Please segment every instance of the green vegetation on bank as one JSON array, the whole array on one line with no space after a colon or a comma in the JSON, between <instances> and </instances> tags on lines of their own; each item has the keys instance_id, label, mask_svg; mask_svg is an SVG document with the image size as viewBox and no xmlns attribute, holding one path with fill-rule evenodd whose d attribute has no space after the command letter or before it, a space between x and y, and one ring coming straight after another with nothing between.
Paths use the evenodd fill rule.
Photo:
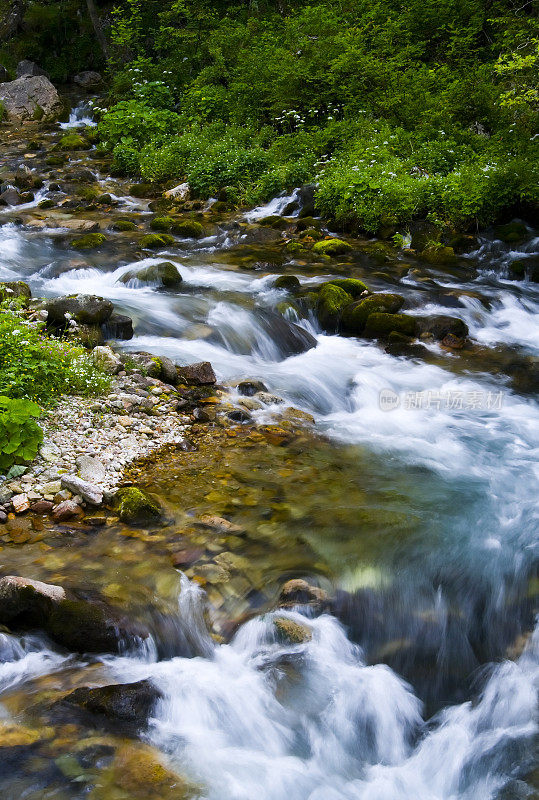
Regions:
<instances>
[{"instance_id":1,"label":"green vegetation on bank","mask_svg":"<svg viewBox=\"0 0 539 800\"><path fill-rule=\"evenodd\" d=\"M113 153L116 169L149 181L177 182L187 178L196 197L218 196L234 203L256 203L303 183L316 182L318 211L348 228L374 232L425 217L442 228L484 224L504 213L536 207L539 176L536 133L539 26L531 5L501 0L424 0L403 4L394 0L302 3L262 2L248 4L185 0L125 0L114 13L112 100L100 123L101 139Z\"/></svg>"},{"instance_id":2,"label":"green vegetation on bank","mask_svg":"<svg viewBox=\"0 0 539 800\"><path fill-rule=\"evenodd\" d=\"M61 394L89 395L102 393L109 386L109 378L93 365L89 355L83 348L47 335L43 329L43 323L30 322L21 317L20 303L3 301L0 305L0 473L7 471L15 464L35 458L43 433L34 419L40 415L41 407L51 403Z\"/></svg>"}]
</instances>

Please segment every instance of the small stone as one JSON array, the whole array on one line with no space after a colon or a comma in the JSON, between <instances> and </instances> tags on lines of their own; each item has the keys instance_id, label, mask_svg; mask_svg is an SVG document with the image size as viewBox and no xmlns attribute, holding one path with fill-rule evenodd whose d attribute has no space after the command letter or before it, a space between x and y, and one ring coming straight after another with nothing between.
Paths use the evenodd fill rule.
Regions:
<instances>
[{"instance_id":1,"label":"small stone","mask_svg":"<svg viewBox=\"0 0 539 800\"><path fill-rule=\"evenodd\" d=\"M47 514L51 512L53 507L53 503L44 499L41 499L34 503L30 506L30 510L34 513L39 514Z\"/></svg>"},{"instance_id":2,"label":"small stone","mask_svg":"<svg viewBox=\"0 0 539 800\"><path fill-rule=\"evenodd\" d=\"M56 522L65 521L81 514L82 510L78 504L71 500L66 500L54 507L52 513L53 517Z\"/></svg>"},{"instance_id":3,"label":"small stone","mask_svg":"<svg viewBox=\"0 0 539 800\"><path fill-rule=\"evenodd\" d=\"M11 500L13 508L16 514L21 514L25 512L29 509L30 505L29 499L27 494L24 493L13 496Z\"/></svg>"}]
</instances>

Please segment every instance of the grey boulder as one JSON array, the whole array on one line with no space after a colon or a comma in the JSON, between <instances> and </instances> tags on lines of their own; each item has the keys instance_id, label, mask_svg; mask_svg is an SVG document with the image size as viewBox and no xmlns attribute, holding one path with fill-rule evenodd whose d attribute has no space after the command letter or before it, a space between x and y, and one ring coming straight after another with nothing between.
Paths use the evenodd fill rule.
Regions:
<instances>
[{"instance_id":1,"label":"grey boulder","mask_svg":"<svg viewBox=\"0 0 539 800\"><path fill-rule=\"evenodd\" d=\"M8 121L42 120L47 121L55 120L63 110L63 105L56 89L44 74L36 76L24 76L7 83L0 84L0 100L4 106Z\"/></svg>"}]
</instances>

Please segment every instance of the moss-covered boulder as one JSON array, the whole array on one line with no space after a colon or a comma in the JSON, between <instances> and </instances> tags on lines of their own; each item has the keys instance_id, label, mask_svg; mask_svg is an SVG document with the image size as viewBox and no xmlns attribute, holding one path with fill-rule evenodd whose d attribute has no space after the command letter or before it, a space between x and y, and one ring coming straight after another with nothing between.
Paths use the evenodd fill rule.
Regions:
<instances>
[{"instance_id":1,"label":"moss-covered boulder","mask_svg":"<svg viewBox=\"0 0 539 800\"><path fill-rule=\"evenodd\" d=\"M429 247L422 251L421 255L425 260L434 265L440 265L440 266L453 264L456 260L455 250L449 246L432 246L434 247Z\"/></svg>"},{"instance_id":2,"label":"moss-covered boulder","mask_svg":"<svg viewBox=\"0 0 539 800\"><path fill-rule=\"evenodd\" d=\"M161 510L159 504L150 496L136 487L129 487L118 490L116 497L119 517L122 521L131 525L136 525L149 523L158 521L161 517Z\"/></svg>"},{"instance_id":3,"label":"moss-covered boulder","mask_svg":"<svg viewBox=\"0 0 539 800\"><path fill-rule=\"evenodd\" d=\"M299 623L287 617L274 617L273 624L277 640L286 644L301 644L311 641L312 637L312 630L308 625Z\"/></svg>"},{"instance_id":4,"label":"moss-covered boulder","mask_svg":"<svg viewBox=\"0 0 539 800\"><path fill-rule=\"evenodd\" d=\"M171 228L174 221L172 217L162 216L153 219L150 223L150 228L155 231L162 232L168 232Z\"/></svg>"},{"instance_id":5,"label":"moss-covered boulder","mask_svg":"<svg viewBox=\"0 0 539 800\"><path fill-rule=\"evenodd\" d=\"M160 249L174 244L174 238L166 233L159 234L155 233L145 235L141 238L140 243L141 247L148 249Z\"/></svg>"},{"instance_id":6,"label":"moss-covered boulder","mask_svg":"<svg viewBox=\"0 0 539 800\"><path fill-rule=\"evenodd\" d=\"M200 239L204 234L204 229L202 224L195 220L182 220L180 221L173 221L171 228L172 233L183 238L189 238Z\"/></svg>"},{"instance_id":7,"label":"moss-covered boulder","mask_svg":"<svg viewBox=\"0 0 539 800\"><path fill-rule=\"evenodd\" d=\"M387 313L394 314L398 312L404 303L404 298L398 295L389 293L378 293L369 296L348 306L343 310L342 319L342 327L345 332L355 335L361 334L365 327L368 317L373 313Z\"/></svg>"},{"instance_id":8,"label":"moss-covered boulder","mask_svg":"<svg viewBox=\"0 0 539 800\"><path fill-rule=\"evenodd\" d=\"M72 241L72 246L77 249L82 250L96 249L106 241L106 237L101 233L89 233Z\"/></svg>"},{"instance_id":9,"label":"moss-covered boulder","mask_svg":"<svg viewBox=\"0 0 539 800\"><path fill-rule=\"evenodd\" d=\"M71 151L83 149L88 149L88 143L86 139L79 134L71 132L61 137L58 145L59 149L66 151Z\"/></svg>"},{"instance_id":10,"label":"moss-covered boulder","mask_svg":"<svg viewBox=\"0 0 539 800\"><path fill-rule=\"evenodd\" d=\"M339 326L343 309L352 302L352 296L339 287L329 283L324 285L318 294L316 304L316 311L318 319L322 327L326 330L332 332L337 330Z\"/></svg>"},{"instance_id":11,"label":"moss-covered boulder","mask_svg":"<svg viewBox=\"0 0 539 800\"><path fill-rule=\"evenodd\" d=\"M409 315L376 312L369 314L364 331L364 335L368 337L383 338L387 338L391 332L395 331L406 336L412 337L416 335L417 325L417 319Z\"/></svg>"},{"instance_id":12,"label":"moss-covered boulder","mask_svg":"<svg viewBox=\"0 0 539 800\"><path fill-rule=\"evenodd\" d=\"M326 239L315 243L312 249L315 254L329 256L336 256L345 254L353 250L350 244L338 238L332 238L330 239Z\"/></svg>"},{"instance_id":13,"label":"moss-covered boulder","mask_svg":"<svg viewBox=\"0 0 539 800\"><path fill-rule=\"evenodd\" d=\"M338 286L349 294L355 299L357 299L371 292L364 282L358 279L348 278L343 279L336 279L328 282L332 285Z\"/></svg>"},{"instance_id":14,"label":"moss-covered boulder","mask_svg":"<svg viewBox=\"0 0 539 800\"><path fill-rule=\"evenodd\" d=\"M160 755L148 746L136 743L123 745L117 750L112 764L100 773L99 778L89 796L89 800L193 800L201 796L200 791L181 776L163 765Z\"/></svg>"},{"instance_id":15,"label":"moss-covered boulder","mask_svg":"<svg viewBox=\"0 0 539 800\"><path fill-rule=\"evenodd\" d=\"M12 281L10 282L0 282L0 302L17 299L26 303L32 296L30 288L24 281Z\"/></svg>"},{"instance_id":16,"label":"moss-covered boulder","mask_svg":"<svg viewBox=\"0 0 539 800\"><path fill-rule=\"evenodd\" d=\"M117 220L110 226L113 231L119 232L123 232L132 231L137 229L137 225L133 221L129 220Z\"/></svg>"},{"instance_id":17,"label":"moss-covered boulder","mask_svg":"<svg viewBox=\"0 0 539 800\"><path fill-rule=\"evenodd\" d=\"M136 279L142 282L153 283L172 289L178 288L181 284L183 280L176 266L171 262L161 262L139 270L132 270L124 274L119 280L123 283L127 283L131 280Z\"/></svg>"},{"instance_id":18,"label":"moss-covered boulder","mask_svg":"<svg viewBox=\"0 0 539 800\"><path fill-rule=\"evenodd\" d=\"M286 244L286 249L288 253L295 254L302 254L307 252L306 248L301 242L295 241L288 241Z\"/></svg>"},{"instance_id":19,"label":"moss-covered boulder","mask_svg":"<svg viewBox=\"0 0 539 800\"><path fill-rule=\"evenodd\" d=\"M504 242L504 243L511 244L520 242L527 238L528 230L525 224L520 222L513 222L498 226L495 230L495 236Z\"/></svg>"},{"instance_id":20,"label":"moss-covered boulder","mask_svg":"<svg viewBox=\"0 0 539 800\"><path fill-rule=\"evenodd\" d=\"M129 191L130 195L136 198L146 198L154 196L156 193L155 189L153 185L149 183L137 183L139 184L134 184L129 187Z\"/></svg>"},{"instance_id":21,"label":"moss-covered boulder","mask_svg":"<svg viewBox=\"0 0 539 800\"><path fill-rule=\"evenodd\" d=\"M43 200L38 203L38 208L43 209L41 210L46 210L54 207L56 204L52 199L48 198Z\"/></svg>"},{"instance_id":22,"label":"moss-covered boulder","mask_svg":"<svg viewBox=\"0 0 539 800\"><path fill-rule=\"evenodd\" d=\"M525 280L527 279L533 282L539 282L539 255L534 254L523 259L516 260L510 263L509 268L509 278L516 280Z\"/></svg>"},{"instance_id":23,"label":"moss-covered boulder","mask_svg":"<svg viewBox=\"0 0 539 800\"><path fill-rule=\"evenodd\" d=\"M316 228L308 228L301 231L299 235L301 240L307 240L318 241L323 239L323 234Z\"/></svg>"},{"instance_id":24,"label":"moss-covered boulder","mask_svg":"<svg viewBox=\"0 0 539 800\"><path fill-rule=\"evenodd\" d=\"M274 288L281 289L291 292L295 292L300 290L301 286L299 279L295 276L291 275L282 275L275 279L273 284Z\"/></svg>"},{"instance_id":25,"label":"moss-covered boulder","mask_svg":"<svg viewBox=\"0 0 539 800\"><path fill-rule=\"evenodd\" d=\"M287 221L282 217L278 215L271 215L262 218L258 220L258 224L266 227L270 227L278 229L281 229L287 226Z\"/></svg>"}]
</instances>

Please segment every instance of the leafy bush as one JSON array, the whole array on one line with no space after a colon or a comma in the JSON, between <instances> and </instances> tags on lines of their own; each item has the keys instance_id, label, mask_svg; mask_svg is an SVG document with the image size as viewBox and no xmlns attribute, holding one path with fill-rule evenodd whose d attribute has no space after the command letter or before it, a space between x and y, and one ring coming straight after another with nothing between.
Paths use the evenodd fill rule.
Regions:
<instances>
[{"instance_id":1,"label":"leafy bush","mask_svg":"<svg viewBox=\"0 0 539 800\"><path fill-rule=\"evenodd\" d=\"M32 460L37 454L39 446L43 439L43 434L35 419L40 416L41 410L38 404L31 401L22 399L14 399L4 396L0 396L0 472L5 473L17 462Z\"/></svg>"},{"instance_id":2,"label":"leafy bush","mask_svg":"<svg viewBox=\"0 0 539 800\"><path fill-rule=\"evenodd\" d=\"M17 398L46 403L61 394L76 394L89 395L101 393L107 389L110 379L96 368L83 348L46 336L41 329L29 323L12 313L0 311L0 393L13 399Z\"/></svg>"}]
</instances>

